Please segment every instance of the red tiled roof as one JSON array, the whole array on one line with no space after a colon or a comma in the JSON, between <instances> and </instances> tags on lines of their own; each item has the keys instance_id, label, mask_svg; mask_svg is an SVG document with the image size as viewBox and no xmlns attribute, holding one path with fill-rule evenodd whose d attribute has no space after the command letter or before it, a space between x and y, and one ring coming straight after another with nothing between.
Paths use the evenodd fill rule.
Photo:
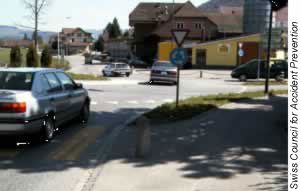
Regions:
<instances>
[{"instance_id":1,"label":"red tiled roof","mask_svg":"<svg viewBox=\"0 0 301 191\"><path fill-rule=\"evenodd\" d=\"M230 14L214 13L206 13L206 15L211 21L215 23L218 27L219 32L225 32L238 33L242 33L243 31L243 16L241 15Z\"/></svg>"},{"instance_id":2,"label":"red tiled roof","mask_svg":"<svg viewBox=\"0 0 301 191\"><path fill-rule=\"evenodd\" d=\"M199 9L194 6L189 0L187 3L186 3L176 12L175 17L190 17L188 18L197 17L204 17L204 16Z\"/></svg>"},{"instance_id":3,"label":"red tiled roof","mask_svg":"<svg viewBox=\"0 0 301 191\"><path fill-rule=\"evenodd\" d=\"M129 16L130 22L134 21L145 22L157 22L159 18L161 21L165 21L169 19L172 14L181 8L184 4L185 3L174 3L176 4L170 3L139 3L137 7L133 10Z\"/></svg>"},{"instance_id":4,"label":"red tiled roof","mask_svg":"<svg viewBox=\"0 0 301 191\"><path fill-rule=\"evenodd\" d=\"M22 46L26 47L31 45L32 43L33 45L33 41L29 40L4 40L3 42L3 46L6 47L13 47L17 45L20 46Z\"/></svg>"}]
</instances>

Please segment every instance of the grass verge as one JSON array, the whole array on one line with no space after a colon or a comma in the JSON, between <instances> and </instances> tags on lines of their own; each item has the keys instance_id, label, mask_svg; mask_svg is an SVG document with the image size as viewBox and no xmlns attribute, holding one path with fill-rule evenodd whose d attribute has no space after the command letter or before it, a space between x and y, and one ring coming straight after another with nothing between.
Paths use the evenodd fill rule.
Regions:
<instances>
[{"instance_id":1,"label":"grass verge","mask_svg":"<svg viewBox=\"0 0 301 191\"><path fill-rule=\"evenodd\" d=\"M160 106L145 114L144 114L149 120L150 118L151 123L160 123L176 121L188 119L198 115L207 111L214 108L233 102L245 99L249 99L259 97L265 97L264 92L260 91L255 92L235 93L204 96L193 97L183 100L179 101L179 105L177 108L175 103L170 103L164 104ZM288 90L277 90L272 92L271 90L270 95L288 94Z\"/></svg>"},{"instance_id":2,"label":"grass verge","mask_svg":"<svg viewBox=\"0 0 301 191\"><path fill-rule=\"evenodd\" d=\"M72 79L77 80L91 80L95 81L94 80L98 81L105 80L109 80L109 79L105 77L92 75L86 74L79 74L68 72L67 71L68 76L69 74L71 78L72 76Z\"/></svg>"},{"instance_id":3,"label":"grass verge","mask_svg":"<svg viewBox=\"0 0 301 191\"><path fill-rule=\"evenodd\" d=\"M265 81L249 81L247 82L246 82L242 85L251 86L261 86L265 85ZM269 85L287 85L287 81L269 81Z\"/></svg>"}]
</instances>

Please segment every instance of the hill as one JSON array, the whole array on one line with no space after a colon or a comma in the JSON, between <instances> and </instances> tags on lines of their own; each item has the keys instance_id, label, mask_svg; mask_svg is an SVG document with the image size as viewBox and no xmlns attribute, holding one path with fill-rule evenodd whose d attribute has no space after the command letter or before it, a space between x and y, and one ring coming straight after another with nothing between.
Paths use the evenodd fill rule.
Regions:
<instances>
[{"instance_id":1,"label":"hill","mask_svg":"<svg viewBox=\"0 0 301 191\"><path fill-rule=\"evenodd\" d=\"M199 6L200 9L206 12L217 12L219 9L219 7L224 6L225 6L242 7L244 3L244 0L211 0Z\"/></svg>"},{"instance_id":2,"label":"hill","mask_svg":"<svg viewBox=\"0 0 301 191\"><path fill-rule=\"evenodd\" d=\"M33 37L32 36L33 31L31 30L21 29L17 27L12 26L0 25L0 40L18 40L23 39L25 33L28 37L29 38ZM40 30L39 34L43 39L46 43L47 42L50 36L55 34L57 34L53 32L41 31Z\"/></svg>"}]
</instances>

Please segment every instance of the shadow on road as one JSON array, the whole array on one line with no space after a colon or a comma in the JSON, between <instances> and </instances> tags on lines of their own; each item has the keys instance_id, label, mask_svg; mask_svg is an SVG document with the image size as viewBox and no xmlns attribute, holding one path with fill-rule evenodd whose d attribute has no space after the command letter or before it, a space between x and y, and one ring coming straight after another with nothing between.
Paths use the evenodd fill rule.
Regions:
<instances>
[{"instance_id":1,"label":"shadow on road","mask_svg":"<svg viewBox=\"0 0 301 191\"><path fill-rule=\"evenodd\" d=\"M184 121L161 126L160 125L152 127L152 152L151 156L143 160L134 158L135 148L135 142L137 134L135 128L129 128L124 129L114 142L112 150L105 162L120 160L125 164L129 164L133 165L137 168L152 167L173 162L183 164L183 168L177 169L185 178L196 179L211 177L219 179L228 179L238 174L247 174L255 172L260 172L264 174L279 172L279 177L268 180L264 184L250 185L250 189L259 190L271 190L271 185L277 185L279 191L283 191L287 189L287 182L285 172L287 172L287 98L277 97L273 102L262 100L241 100L239 101L255 107L223 108L217 109L199 117L190 122ZM84 161L46 161L41 159L45 156L40 155L40 160L23 163L19 159L8 162L0 161L0 169L15 169L22 173L32 173L52 171L64 171L74 167L84 168L88 168L102 164L102 161L92 157ZM148 110L145 108L134 109L126 108L112 113L105 112L99 113L93 113L94 117L101 119L118 120L127 120L128 113L137 114ZM42 145L32 149L44 149L48 145ZM110 134L111 131L107 131L103 139ZM66 131L72 131L68 127Z\"/></svg>"}]
</instances>

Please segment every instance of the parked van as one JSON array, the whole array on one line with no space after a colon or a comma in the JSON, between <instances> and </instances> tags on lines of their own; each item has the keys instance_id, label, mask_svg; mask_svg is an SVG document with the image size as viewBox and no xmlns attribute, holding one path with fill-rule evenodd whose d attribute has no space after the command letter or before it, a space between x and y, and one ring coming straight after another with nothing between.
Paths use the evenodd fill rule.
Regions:
<instances>
[{"instance_id":1,"label":"parked van","mask_svg":"<svg viewBox=\"0 0 301 191\"><path fill-rule=\"evenodd\" d=\"M245 64L239 66L233 70L231 74L232 78L236 78L240 80L241 81L245 81L248 79L254 79L258 78L258 73L260 78L265 78L266 76L266 60L261 60L255 59L257 60L252 60L248 62ZM274 78L275 80L280 81L287 77L288 75L288 64L286 60L271 60L270 74L270 78Z\"/></svg>"}]
</instances>

